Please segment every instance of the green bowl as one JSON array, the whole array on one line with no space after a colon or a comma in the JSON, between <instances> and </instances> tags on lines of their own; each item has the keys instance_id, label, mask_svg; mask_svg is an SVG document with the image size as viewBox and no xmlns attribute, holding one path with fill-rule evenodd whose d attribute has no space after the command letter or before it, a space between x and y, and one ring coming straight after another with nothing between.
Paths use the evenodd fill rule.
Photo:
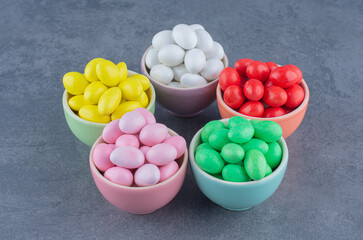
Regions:
<instances>
[{"instance_id":1,"label":"green bowl","mask_svg":"<svg viewBox=\"0 0 363 240\"><path fill-rule=\"evenodd\" d=\"M91 147L96 140L102 135L103 128L107 125L104 123L97 123L85 120L76 115L71 109L68 104L68 100L73 96L65 90L63 95L62 102L65 117L68 125L73 134L82 142ZM151 83L149 88L146 92L150 100L149 105L145 108L154 114L155 110L155 92L154 88ZM139 73L129 70L128 73L128 77Z\"/></svg>"},{"instance_id":2,"label":"green bowl","mask_svg":"<svg viewBox=\"0 0 363 240\"><path fill-rule=\"evenodd\" d=\"M195 135L192 140L189 147L190 163L194 177L198 186L205 196L215 203L226 209L236 211L246 210L261 203L267 199L273 194L280 184L284 176L288 161L288 149L285 141L282 137L277 141L282 150L282 159L278 167L268 176L258 181L242 182L231 182L219 179L203 171L197 164L195 160L195 151L197 147L201 142L201 137L200 137L202 129L200 129ZM221 121L226 125L229 119L222 119Z\"/></svg>"}]
</instances>

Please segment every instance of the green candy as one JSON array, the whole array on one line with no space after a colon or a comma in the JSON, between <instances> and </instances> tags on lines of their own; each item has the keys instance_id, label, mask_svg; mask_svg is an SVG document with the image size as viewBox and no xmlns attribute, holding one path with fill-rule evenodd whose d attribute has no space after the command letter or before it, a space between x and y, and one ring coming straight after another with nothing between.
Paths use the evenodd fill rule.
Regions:
<instances>
[{"instance_id":1,"label":"green candy","mask_svg":"<svg viewBox=\"0 0 363 240\"><path fill-rule=\"evenodd\" d=\"M228 144L224 145L221 151L221 155L224 160L229 163L235 163L240 162L243 160L245 153L244 149L239 145L234 143L226 143Z\"/></svg>"},{"instance_id":2,"label":"green candy","mask_svg":"<svg viewBox=\"0 0 363 240\"><path fill-rule=\"evenodd\" d=\"M266 165L266 172L265 177L266 177L272 173L272 171L271 167L267 164Z\"/></svg>"},{"instance_id":3,"label":"green candy","mask_svg":"<svg viewBox=\"0 0 363 240\"><path fill-rule=\"evenodd\" d=\"M212 176L219 179L224 180L221 174L212 174Z\"/></svg>"},{"instance_id":4,"label":"green candy","mask_svg":"<svg viewBox=\"0 0 363 240\"><path fill-rule=\"evenodd\" d=\"M254 124L255 133L254 131L254 137L258 138L266 142L272 142L276 141L281 138L281 137L283 133L282 129L278 123L271 121L263 121L259 123L258 122L255 126Z\"/></svg>"},{"instance_id":5,"label":"green candy","mask_svg":"<svg viewBox=\"0 0 363 240\"><path fill-rule=\"evenodd\" d=\"M204 171L210 174L220 174L224 166L224 162L220 155L217 151L209 149L202 149L196 153L195 160L199 167Z\"/></svg>"},{"instance_id":6,"label":"green candy","mask_svg":"<svg viewBox=\"0 0 363 240\"><path fill-rule=\"evenodd\" d=\"M260 119L253 119L249 121L252 126L255 127L255 125L263 121L259 120Z\"/></svg>"},{"instance_id":7,"label":"green candy","mask_svg":"<svg viewBox=\"0 0 363 240\"><path fill-rule=\"evenodd\" d=\"M222 176L224 180L234 182L244 182L251 181L251 179L246 172L246 171L243 166L235 164L229 164L225 166L222 171Z\"/></svg>"},{"instance_id":8,"label":"green candy","mask_svg":"<svg viewBox=\"0 0 363 240\"><path fill-rule=\"evenodd\" d=\"M230 141L228 137L229 130L227 129L220 129L215 131L210 134L208 143L215 149L219 151L221 151L221 150L225 144L229 143Z\"/></svg>"},{"instance_id":9,"label":"green candy","mask_svg":"<svg viewBox=\"0 0 363 240\"><path fill-rule=\"evenodd\" d=\"M243 143L247 142L252 139L252 138L254 134L254 129L252 126L252 125L246 123L242 123L230 129L228 133L228 137L232 142L239 143Z\"/></svg>"},{"instance_id":10,"label":"green candy","mask_svg":"<svg viewBox=\"0 0 363 240\"><path fill-rule=\"evenodd\" d=\"M196 148L195 152L197 152L203 149L213 149L211 145L208 143L206 142L201 144Z\"/></svg>"},{"instance_id":11,"label":"green candy","mask_svg":"<svg viewBox=\"0 0 363 240\"><path fill-rule=\"evenodd\" d=\"M249 177L250 177L254 180L259 180L263 178L266 174L266 166L267 164L264 155L258 150L252 149L247 152L244 161L244 166L247 173Z\"/></svg>"},{"instance_id":12,"label":"green candy","mask_svg":"<svg viewBox=\"0 0 363 240\"><path fill-rule=\"evenodd\" d=\"M246 123L250 124L250 123L247 119L240 116L233 116L235 117L231 117L228 122L227 127L228 128L230 129L242 123Z\"/></svg>"},{"instance_id":13,"label":"green candy","mask_svg":"<svg viewBox=\"0 0 363 240\"><path fill-rule=\"evenodd\" d=\"M201 134L201 138L203 142L208 142L208 140L212 132L216 131L214 130L225 128L224 123L218 120L214 120L209 122L203 127Z\"/></svg>"},{"instance_id":14,"label":"green candy","mask_svg":"<svg viewBox=\"0 0 363 240\"><path fill-rule=\"evenodd\" d=\"M279 164L281 160L282 154L282 150L280 146L277 142L271 142L273 143L268 143L268 150L266 154L265 152L265 156L267 164L273 169L277 167Z\"/></svg>"},{"instance_id":15,"label":"green candy","mask_svg":"<svg viewBox=\"0 0 363 240\"><path fill-rule=\"evenodd\" d=\"M246 143L242 144L242 146L245 152L250 151L248 150L255 149L260 151L264 154L266 154L269 148L267 143L259 139L253 138L251 140Z\"/></svg>"}]
</instances>

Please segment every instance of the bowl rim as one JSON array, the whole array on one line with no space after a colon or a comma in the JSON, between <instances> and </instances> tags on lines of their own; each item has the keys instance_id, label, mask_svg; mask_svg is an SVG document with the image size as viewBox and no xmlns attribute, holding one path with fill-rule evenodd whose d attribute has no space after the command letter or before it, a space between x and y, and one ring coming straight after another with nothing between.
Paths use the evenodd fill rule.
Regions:
<instances>
[{"instance_id":1,"label":"bowl rim","mask_svg":"<svg viewBox=\"0 0 363 240\"><path fill-rule=\"evenodd\" d=\"M147 76L152 83L160 87L164 87L166 89L171 89L179 91L197 91L206 88L213 85L217 82L219 81L219 76L215 79L211 81L206 81L208 82L207 85L201 86L202 87L186 88L179 88L171 87L167 85L160 83L152 78L148 71L147 70L146 62L145 60L147 52L152 48L154 47L151 44L144 53L141 60L141 70L143 73L143 74ZM229 61L227 56L224 52L224 55L221 61L224 65L224 67L223 69L229 66Z\"/></svg>"},{"instance_id":2,"label":"bowl rim","mask_svg":"<svg viewBox=\"0 0 363 240\"><path fill-rule=\"evenodd\" d=\"M304 79L303 78L300 84L299 84L303 89L305 93L305 96L303 101L297 108L290 112L284 115L276 117L265 118L261 117L255 117L242 114L235 110L229 107L224 101L222 97L222 91L220 87L219 82L216 89L216 97L218 102L222 104L222 106L228 110L228 111L236 114L236 116L240 116L251 119L268 120L274 121L275 120L282 120L289 117L294 115L302 111L308 104L309 98L310 98L310 94L308 86Z\"/></svg>"},{"instance_id":3,"label":"bowl rim","mask_svg":"<svg viewBox=\"0 0 363 240\"><path fill-rule=\"evenodd\" d=\"M96 167L94 164L93 159L93 153L95 148L99 143L100 145L99 141L103 140L101 135L94 143L90 151L89 158L89 162L91 173L94 172L100 180L104 182L104 183L123 190L136 191L153 190L151 189L162 187L160 186L166 185L174 179L179 175L182 174L182 171L186 170L188 162L188 148L187 146L184 153L181 157L183 157L181 165L178 170L174 175L162 182L154 185L142 187L137 187L125 186L114 183L104 177ZM176 132L169 128L168 129L168 133L173 136L180 136Z\"/></svg>"},{"instance_id":4,"label":"bowl rim","mask_svg":"<svg viewBox=\"0 0 363 240\"><path fill-rule=\"evenodd\" d=\"M75 114L73 110L70 107L68 103L67 98L68 93L67 90L64 90L62 98L62 101L63 109L70 113L70 116L74 119L76 119L81 122L89 124L95 126L105 126L108 124L106 123L98 123L86 120L82 118ZM156 96L155 90L152 84L150 84L151 94L151 98L148 105L145 109L149 110L155 102ZM131 70L128 70L128 77L130 72L131 77L132 76L137 74L141 74Z\"/></svg>"},{"instance_id":5,"label":"bowl rim","mask_svg":"<svg viewBox=\"0 0 363 240\"><path fill-rule=\"evenodd\" d=\"M289 154L287 145L285 140L282 136L279 140L276 141L280 141L282 146L282 158L278 167L268 176L256 181L242 182L234 182L228 181L221 179L215 177L202 170L196 162L194 156L196 148L196 143L201 134L203 127L193 136L189 148L189 156L191 164L190 164L193 169L194 167L201 174L205 177L208 178L213 181L216 181L222 184L227 184L238 186L245 186L250 185L250 186L263 184L273 178L279 173L282 171L285 165L287 166L288 160L288 156ZM220 119L218 120L222 122L226 125L230 118L225 118L227 119Z\"/></svg>"}]
</instances>

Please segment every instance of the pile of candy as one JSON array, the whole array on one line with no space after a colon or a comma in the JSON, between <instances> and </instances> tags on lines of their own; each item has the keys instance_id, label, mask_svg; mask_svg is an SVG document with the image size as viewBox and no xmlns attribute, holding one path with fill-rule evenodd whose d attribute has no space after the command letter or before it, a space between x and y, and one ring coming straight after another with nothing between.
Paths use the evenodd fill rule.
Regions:
<instances>
[{"instance_id":1,"label":"pile of candy","mask_svg":"<svg viewBox=\"0 0 363 240\"><path fill-rule=\"evenodd\" d=\"M143 108L147 107L149 103L149 99L146 93L150 86L150 82L146 76L139 74L134 75L130 77L127 76L127 67L125 63L121 62L116 65L111 61L101 58L97 58L90 61L85 67L84 74L77 72L69 72L64 75L63 80L64 87L68 92L73 95L69 100L68 104L73 111L77 112L80 117L86 120L99 123L107 123L113 120L118 119L126 113L136 108Z\"/></svg>"},{"instance_id":2,"label":"pile of candy","mask_svg":"<svg viewBox=\"0 0 363 240\"><path fill-rule=\"evenodd\" d=\"M150 75L157 81L170 87L183 88L191 88L203 86L217 78L224 67L222 60L224 53L223 47L219 43L215 42L207 31L205 31L204 27L198 24L188 25L182 24L178 24L172 30L165 30L158 33L152 38L152 46L147 53L145 59L146 64L150 71Z\"/></svg>"},{"instance_id":3,"label":"pile of candy","mask_svg":"<svg viewBox=\"0 0 363 240\"><path fill-rule=\"evenodd\" d=\"M106 125L101 136L105 142L97 145L94 150L93 155L93 161L98 170L104 173L105 178L117 184L125 186L141 186L139 187L150 186L162 182L174 175L179 170L179 165L175 160L182 156L186 149L186 142L182 136L172 136L168 134L168 128L164 125L156 122L155 117L147 110L143 108L136 108L136 109L123 115L121 119L115 120Z\"/></svg>"},{"instance_id":4,"label":"pile of candy","mask_svg":"<svg viewBox=\"0 0 363 240\"><path fill-rule=\"evenodd\" d=\"M278 65L272 62L266 62L266 63L245 58L237 61L234 66L234 69L230 67L224 69L221 73L219 79L220 88L224 93L223 97L224 101L228 106L242 114L254 117L263 117L268 118L281 116L292 111L300 105L305 97L304 89L299 85L303 77L301 70L297 67L293 65L287 65L279 67Z\"/></svg>"},{"instance_id":5,"label":"pile of candy","mask_svg":"<svg viewBox=\"0 0 363 240\"><path fill-rule=\"evenodd\" d=\"M282 155L282 150L280 146L276 141L280 139L282 135L282 129L278 124L272 121L263 121L255 119L250 121L240 116L236 116L229 119L226 127L221 121L215 120L208 123L203 127L201 134L201 139L203 143L197 147L195 156L196 162L202 170L216 177L227 181L238 182L245 182L253 180L259 180L271 174L273 170L279 165Z\"/></svg>"}]
</instances>

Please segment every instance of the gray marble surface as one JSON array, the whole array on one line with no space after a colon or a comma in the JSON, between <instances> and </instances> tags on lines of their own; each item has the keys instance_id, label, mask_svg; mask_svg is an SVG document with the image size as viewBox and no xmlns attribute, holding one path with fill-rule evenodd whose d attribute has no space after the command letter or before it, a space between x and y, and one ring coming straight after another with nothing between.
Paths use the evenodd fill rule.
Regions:
<instances>
[{"instance_id":1,"label":"gray marble surface","mask_svg":"<svg viewBox=\"0 0 363 240\"><path fill-rule=\"evenodd\" d=\"M69 1L25 1L1 0L0 5L0 134L2 142L0 148L0 239L235 239L362 239L363 219L363 177L363 140L363 91L363 1L137 1ZM294 64L300 67L310 88L311 96L306 116L298 130L287 139L290 155L287 171L280 186L272 197L258 206L243 212L233 212L225 210L208 200L199 190L189 169L182 189L171 203L150 215L138 216L123 212L107 202L98 191L92 179L88 165L89 148L74 137L68 128L62 111L61 98L63 90L62 77L68 71L82 71L89 59L103 57L116 62L125 61L131 70L140 71L140 58L156 32L170 28L179 23L201 23L223 46L231 64L243 57L283 64ZM199 128L208 121L220 118L215 102L198 116L191 118L178 118L171 115L159 105L156 106L156 118L184 136L188 143Z\"/></svg>"}]
</instances>

